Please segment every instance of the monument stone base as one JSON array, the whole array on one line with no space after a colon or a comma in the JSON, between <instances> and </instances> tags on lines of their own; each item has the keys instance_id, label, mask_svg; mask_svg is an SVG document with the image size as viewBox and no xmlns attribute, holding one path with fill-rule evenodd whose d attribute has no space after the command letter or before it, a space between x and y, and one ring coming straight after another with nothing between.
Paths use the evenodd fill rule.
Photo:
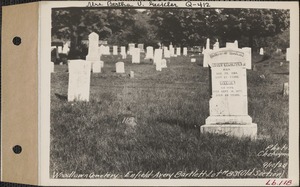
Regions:
<instances>
[{"instance_id":1,"label":"monument stone base","mask_svg":"<svg viewBox=\"0 0 300 187\"><path fill-rule=\"evenodd\" d=\"M210 116L206 119L205 123L208 124L242 124L251 124L252 122L252 118L248 115L237 115L233 116Z\"/></svg>"},{"instance_id":2,"label":"monument stone base","mask_svg":"<svg viewBox=\"0 0 300 187\"><path fill-rule=\"evenodd\" d=\"M252 139L256 139L257 137L257 124L253 123L249 123L251 124L206 124L201 126L200 128L200 132L203 133L207 133L224 134L228 136L232 136L240 138L245 138L249 137Z\"/></svg>"}]
</instances>

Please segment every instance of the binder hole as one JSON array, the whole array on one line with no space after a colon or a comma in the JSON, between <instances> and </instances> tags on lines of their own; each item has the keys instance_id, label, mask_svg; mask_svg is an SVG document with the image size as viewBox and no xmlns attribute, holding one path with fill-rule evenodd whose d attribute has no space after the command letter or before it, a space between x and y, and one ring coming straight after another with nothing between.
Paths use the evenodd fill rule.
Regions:
<instances>
[{"instance_id":1,"label":"binder hole","mask_svg":"<svg viewBox=\"0 0 300 187\"><path fill-rule=\"evenodd\" d=\"M17 46L21 44L21 38L17 36L13 38L13 44Z\"/></svg>"},{"instance_id":2,"label":"binder hole","mask_svg":"<svg viewBox=\"0 0 300 187\"><path fill-rule=\"evenodd\" d=\"M22 151L22 147L18 145L15 145L13 148L13 152L16 154L20 154Z\"/></svg>"}]
</instances>

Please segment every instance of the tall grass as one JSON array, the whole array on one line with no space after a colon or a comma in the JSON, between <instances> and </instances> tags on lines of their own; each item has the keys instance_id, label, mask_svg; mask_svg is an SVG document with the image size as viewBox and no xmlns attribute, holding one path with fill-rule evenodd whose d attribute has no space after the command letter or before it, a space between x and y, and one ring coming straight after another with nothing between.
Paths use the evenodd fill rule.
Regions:
<instances>
[{"instance_id":1,"label":"tall grass","mask_svg":"<svg viewBox=\"0 0 300 187\"><path fill-rule=\"evenodd\" d=\"M55 94L67 96L68 75L66 66L55 66L55 71L52 75L51 88L51 140L50 177L54 172L101 173L119 173L118 178L123 178L127 172L149 171L170 173L179 171L212 170L238 170L255 168L259 170L270 170L262 166L264 162L287 162L287 157L276 158L272 157L264 158L256 156L258 152L263 150L271 144L288 145L288 98L281 95L282 82L288 82L288 64L279 67L279 61L263 62L259 58L252 63L257 63L258 71L248 70L248 96L249 114L258 125L258 140L239 139L222 135L200 134L198 127L205 124L205 120L209 115L209 75L208 68L202 68L202 56L197 56L197 63L191 63L189 57L171 58L167 69L157 72L151 62L143 60L140 64L131 64L129 59L124 60L126 73L122 75L115 73L115 64L120 58L106 56L104 60L105 64L101 74L91 74L90 102L69 102L59 99ZM127 116L134 116L137 122L137 126L133 128L121 122ZM135 72L135 78L131 79L128 75L131 70ZM273 172L281 172L282 168L273 168ZM288 176L286 171L283 177ZM261 78L262 73L266 78Z\"/></svg>"}]
</instances>

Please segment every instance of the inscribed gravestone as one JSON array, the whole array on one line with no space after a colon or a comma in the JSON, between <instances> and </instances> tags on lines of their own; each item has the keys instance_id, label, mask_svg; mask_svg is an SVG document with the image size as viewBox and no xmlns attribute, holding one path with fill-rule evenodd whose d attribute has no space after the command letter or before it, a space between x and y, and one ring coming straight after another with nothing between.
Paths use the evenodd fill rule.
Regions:
<instances>
[{"instance_id":1,"label":"inscribed gravestone","mask_svg":"<svg viewBox=\"0 0 300 187\"><path fill-rule=\"evenodd\" d=\"M125 73L124 64L124 62L117 62L116 65L116 73Z\"/></svg>"},{"instance_id":2,"label":"inscribed gravestone","mask_svg":"<svg viewBox=\"0 0 300 187\"><path fill-rule=\"evenodd\" d=\"M145 59L153 59L153 47L152 46L148 46L146 49L146 55Z\"/></svg>"},{"instance_id":3,"label":"inscribed gravestone","mask_svg":"<svg viewBox=\"0 0 300 187\"><path fill-rule=\"evenodd\" d=\"M206 132L224 134L240 137L246 136L247 137L256 138L257 134L257 124L252 123L252 119L248 114L247 86L246 69L247 55L244 50L236 48L237 49L227 48L221 48L218 50L213 50L208 54L209 60L209 64L211 68L212 88L212 96L209 102L210 115L206 120L206 124L200 127L202 133Z\"/></svg>"},{"instance_id":4,"label":"inscribed gravestone","mask_svg":"<svg viewBox=\"0 0 300 187\"><path fill-rule=\"evenodd\" d=\"M69 72L68 93L68 101L89 101L90 81L91 67L91 63L90 61L80 60L70 60L69 63Z\"/></svg>"},{"instance_id":5,"label":"inscribed gravestone","mask_svg":"<svg viewBox=\"0 0 300 187\"><path fill-rule=\"evenodd\" d=\"M136 48L132 49L131 54L132 52L132 63L140 63L140 49L139 48Z\"/></svg>"}]
</instances>

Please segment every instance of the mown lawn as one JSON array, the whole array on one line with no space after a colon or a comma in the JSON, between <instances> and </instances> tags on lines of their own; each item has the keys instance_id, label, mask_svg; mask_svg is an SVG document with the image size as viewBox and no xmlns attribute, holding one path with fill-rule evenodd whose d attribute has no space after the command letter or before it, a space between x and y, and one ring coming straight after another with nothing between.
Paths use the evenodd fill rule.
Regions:
<instances>
[{"instance_id":1,"label":"mown lawn","mask_svg":"<svg viewBox=\"0 0 300 187\"><path fill-rule=\"evenodd\" d=\"M202 67L202 55L196 55L196 63L190 63L191 56L172 58L167 67L160 72L155 71L155 66L149 61L142 60L141 64L131 64L130 57L125 60L125 74L115 74L115 63L120 60L119 56L104 56L105 64L101 74L91 74L90 102L68 102L64 99L67 95L68 85L68 74L66 65L56 65L51 78L51 139L50 178L54 172L98 173L96 174L115 173L119 174L117 178L126 178L126 174L130 171L137 173L151 171L164 173L189 172L197 170L206 172L225 170L233 171L253 169L268 172L271 168L274 173L284 171L281 167L272 168L264 166L265 162L282 163L287 163L289 157L262 157L256 156L259 152L276 143L280 146L288 145L288 97L282 97L282 84L289 81L289 64L279 56L263 61L261 56L254 56L253 61L258 71L247 70L248 88L248 100L249 114L258 126L258 138L255 142L248 139L238 139L222 135L200 134L200 126L205 124L205 120L209 115L209 100L210 96L208 68ZM122 123L123 118L134 116L138 124L133 128ZM213 178L238 177L230 175L220 175ZM132 80L129 76L129 71L134 71L135 76ZM287 177L287 170L279 177ZM250 176L252 178L264 176ZM284 62L282 67L279 62Z\"/></svg>"}]
</instances>

